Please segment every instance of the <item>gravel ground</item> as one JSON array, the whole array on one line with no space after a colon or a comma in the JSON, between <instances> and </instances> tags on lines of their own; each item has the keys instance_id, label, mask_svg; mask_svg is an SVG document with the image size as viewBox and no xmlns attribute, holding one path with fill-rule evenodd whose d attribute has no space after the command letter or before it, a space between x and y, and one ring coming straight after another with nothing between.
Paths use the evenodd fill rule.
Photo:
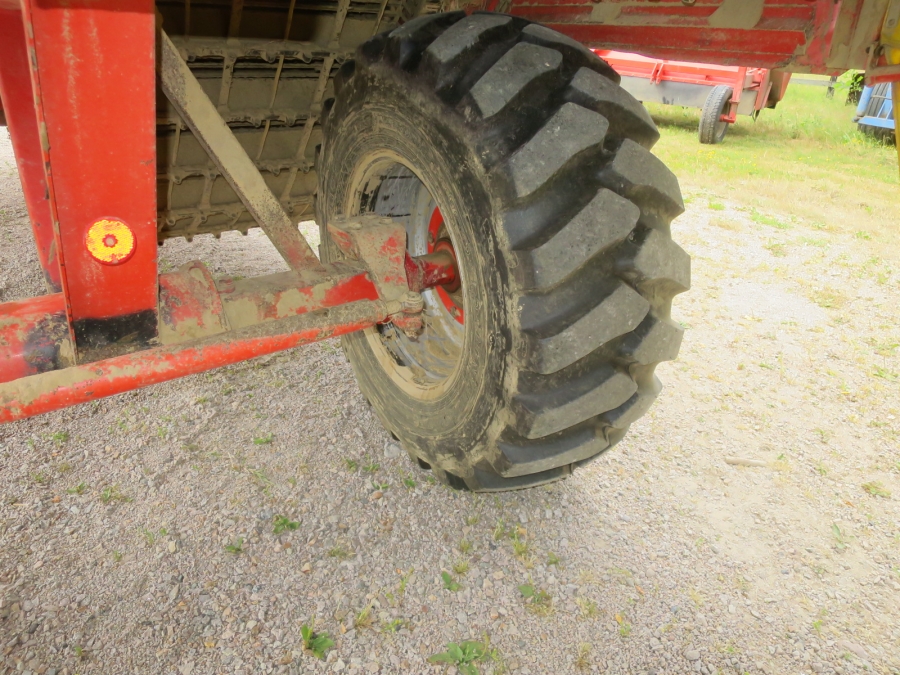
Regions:
<instances>
[{"instance_id":1,"label":"gravel ground","mask_svg":"<svg viewBox=\"0 0 900 675\"><path fill-rule=\"evenodd\" d=\"M676 300L675 316L688 327L680 361L658 368L667 387L652 410L617 447L563 483L499 496L453 492L411 464L369 411L335 340L0 427L0 673L438 673L426 660L450 641L490 639L493 657L478 664L482 673L900 673L900 453L898 449L898 277L871 241L792 222L758 223L758 215L736 203L715 203L697 187L685 186L689 211L675 222L676 236L694 257L694 289ZM0 299L9 300L42 292L8 140L0 137ZM268 241L254 234L168 243L160 252L162 269L199 257L217 271L264 274L280 264ZM300 628L311 623L335 641L322 661L303 649ZM538 600L526 603L519 585L532 586Z\"/></svg>"}]
</instances>

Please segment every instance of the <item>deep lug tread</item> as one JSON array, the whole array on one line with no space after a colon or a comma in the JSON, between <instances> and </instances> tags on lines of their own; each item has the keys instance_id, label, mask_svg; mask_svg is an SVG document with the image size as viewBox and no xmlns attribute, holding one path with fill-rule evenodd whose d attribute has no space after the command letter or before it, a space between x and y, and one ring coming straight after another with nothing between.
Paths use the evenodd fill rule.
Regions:
<instances>
[{"instance_id":1,"label":"deep lug tread","mask_svg":"<svg viewBox=\"0 0 900 675\"><path fill-rule=\"evenodd\" d=\"M669 288L672 295L686 291L690 288L690 256L665 233L659 230L646 228L637 228L633 237L622 249L618 266L621 276L636 286L645 286L649 284L664 284Z\"/></svg>"},{"instance_id":2,"label":"deep lug tread","mask_svg":"<svg viewBox=\"0 0 900 675\"><path fill-rule=\"evenodd\" d=\"M526 43L519 43L510 50L475 83L470 92L478 111L483 118L488 118L500 112L525 88L543 75L557 70L562 62L562 56L558 51Z\"/></svg>"},{"instance_id":3,"label":"deep lug tread","mask_svg":"<svg viewBox=\"0 0 900 675\"><path fill-rule=\"evenodd\" d=\"M619 282L606 293L597 294L597 289L573 288L583 297L586 290L592 290L594 306L586 305L589 300L572 298L568 288L545 296L530 296L523 299L522 322L530 348L526 366L542 375L556 372L589 354L605 343L634 329L638 326L650 310L650 303L636 291L625 283ZM573 309L581 315L566 316L565 311Z\"/></svg>"},{"instance_id":4,"label":"deep lug tread","mask_svg":"<svg viewBox=\"0 0 900 675\"><path fill-rule=\"evenodd\" d=\"M390 60L404 70L412 70L417 66L422 56L423 50L428 46L448 28L465 18L465 12L459 11L449 13L424 15L416 18L393 30L389 35L389 39L384 51ZM360 49L363 54L366 50Z\"/></svg>"},{"instance_id":5,"label":"deep lug tread","mask_svg":"<svg viewBox=\"0 0 900 675\"><path fill-rule=\"evenodd\" d=\"M580 68L571 81L570 99L605 116L610 122L609 134L621 138L630 138L649 150L659 139L659 133L647 109L623 89L606 77L588 68Z\"/></svg>"},{"instance_id":6,"label":"deep lug tread","mask_svg":"<svg viewBox=\"0 0 900 675\"><path fill-rule=\"evenodd\" d=\"M646 385L638 387L637 391L625 402L619 406L602 415L601 419L610 426L619 429L624 429L645 414L662 389L662 382L653 374Z\"/></svg>"},{"instance_id":7,"label":"deep lug tread","mask_svg":"<svg viewBox=\"0 0 900 675\"><path fill-rule=\"evenodd\" d=\"M677 179L671 171L657 158L635 141L626 138L616 151L613 161L606 165L601 173L601 180L606 187L631 200L641 208L642 212L657 213L667 221L682 213L684 208Z\"/></svg>"},{"instance_id":8,"label":"deep lug tread","mask_svg":"<svg viewBox=\"0 0 900 675\"><path fill-rule=\"evenodd\" d=\"M637 386L630 376L607 365L598 368L576 373L558 386L542 391L518 395L514 398L516 418L516 431L526 438L535 439L559 432L596 415L598 410L611 410L623 405L637 390Z\"/></svg>"},{"instance_id":9,"label":"deep lug tread","mask_svg":"<svg viewBox=\"0 0 900 675\"><path fill-rule=\"evenodd\" d=\"M538 24L531 24L522 30L522 40L531 43L556 49L563 53L570 60L592 69L618 85L621 79L618 73L605 61L579 42L565 35L554 30Z\"/></svg>"},{"instance_id":10,"label":"deep lug tread","mask_svg":"<svg viewBox=\"0 0 900 675\"><path fill-rule=\"evenodd\" d=\"M500 471L501 475L508 478L536 473L583 461L608 449L610 444L602 430L595 423L577 428L574 432L570 430L535 440L526 439L520 436L512 436L501 439L498 445L503 456L503 465Z\"/></svg>"},{"instance_id":11,"label":"deep lug tread","mask_svg":"<svg viewBox=\"0 0 900 675\"><path fill-rule=\"evenodd\" d=\"M573 217L565 226L548 241L530 250L517 252L516 278L523 289L547 289L557 284L583 267L586 262L601 252L628 236L639 220L640 211L636 205L608 190L602 188L590 203Z\"/></svg>"},{"instance_id":12,"label":"deep lug tread","mask_svg":"<svg viewBox=\"0 0 900 675\"><path fill-rule=\"evenodd\" d=\"M566 103L556 112L532 139L513 155L509 162L509 170L516 198L521 198L529 195L544 185L577 154L594 147L601 148L605 139L608 122L602 115L572 103Z\"/></svg>"},{"instance_id":13,"label":"deep lug tread","mask_svg":"<svg viewBox=\"0 0 900 675\"><path fill-rule=\"evenodd\" d=\"M668 318L661 318L651 312L637 328L622 339L619 345L619 352L623 357L641 365L648 365L666 361L673 360L677 357L684 334L684 329Z\"/></svg>"}]
</instances>

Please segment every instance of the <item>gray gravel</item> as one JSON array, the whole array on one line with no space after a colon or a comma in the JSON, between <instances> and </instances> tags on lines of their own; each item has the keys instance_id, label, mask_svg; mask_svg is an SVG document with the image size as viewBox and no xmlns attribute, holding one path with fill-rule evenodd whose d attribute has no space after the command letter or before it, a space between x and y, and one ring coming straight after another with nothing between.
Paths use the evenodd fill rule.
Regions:
<instances>
[{"instance_id":1,"label":"gray gravel","mask_svg":"<svg viewBox=\"0 0 900 675\"><path fill-rule=\"evenodd\" d=\"M674 229L694 258L694 291L677 299L674 315L689 327L681 359L658 370L667 386L655 407L616 448L563 483L516 493L472 496L435 484L392 442L362 398L337 342L329 341L0 428L0 673L438 673L426 659L452 641L489 638L496 659L479 663L482 673L900 673L900 453L898 449L898 276L867 241L805 227L763 232L736 203L712 212L701 189L685 186L692 201ZM35 259L5 131L0 138L0 243L0 300L40 293ZM161 251L163 269L197 257L219 273L260 274L280 265L268 241L253 233L168 243ZM323 662L303 650L299 628L313 621L336 642ZM526 603L518 587L527 584L551 597L545 603ZM727 464L725 456L765 460L762 468ZM272 531L278 515L298 525L277 535ZM822 288L838 289L840 302L822 301ZM459 588L447 591L441 573L446 571Z\"/></svg>"}]
</instances>

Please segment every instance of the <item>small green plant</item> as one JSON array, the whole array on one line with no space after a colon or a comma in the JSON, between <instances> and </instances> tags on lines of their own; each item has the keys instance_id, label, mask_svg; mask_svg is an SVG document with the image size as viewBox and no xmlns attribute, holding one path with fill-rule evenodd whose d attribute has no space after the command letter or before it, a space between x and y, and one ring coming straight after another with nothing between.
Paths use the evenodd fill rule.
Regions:
<instances>
[{"instance_id":1,"label":"small green plant","mask_svg":"<svg viewBox=\"0 0 900 675\"><path fill-rule=\"evenodd\" d=\"M872 481L862 485L862 488L869 494L873 496L888 499L890 498L891 494L879 481Z\"/></svg>"},{"instance_id":2,"label":"small green plant","mask_svg":"<svg viewBox=\"0 0 900 675\"><path fill-rule=\"evenodd\" d=\"M411 476L407 475L403 480L403 484L410 489L415 489L416 485L415 480Z\"/></svg>"},{"instance_id":3,"label":"small green plant","mask_svg":"<svg viewBox=\"0 0 900 675\"><path fill-rule=\"evenodd\" d=\"M723 203L711 200L710 199L708 206L711 210L718 211L725 211L725 206Z\"/></svg>"},{"instance_id":4,"label":"small green plant","mask_svg":"<svg viewBox=\"0 0 900 675\"><path fill-rule=\"evenodd\" d=\"M279 535L285 532L297 530L300 524L298 521L291 521L287 516L277 515L274 518L273 534Z\"/></svg>"},{"instance_id":5,"label":"small green plant","mask_svg":"<svg viewBox=\"0 0 900 675\"><path fill-rule=\"evenodd\" d=\"M62 462L57 466L57 470L59 474L63 475L67 474L72 471L72 465L68 462Z\"/></svg>"},{"instance_id":6,"label":"small green plant","mask_svg":"<svg viewBox=\"0 0 900 675\"><path fill-rule=\"evenodd\" d=\"M348 458L344 458L344 463L347 470L351 472L355 472L359 467L358 461Z\"/></svg>"},{"instance_id":7,"label":"small green plant","mask_svg":"<svg viewBox=\"0 0 900 675\"><path fill-rule=\"evenodd\" d=\"M347 560L355 554L350 550L344 546L339 544L333 547L328 551L327 556L334 558L341 560Z\"/></svg>"},{"instance_id":8,"label":"small green plant","mask_svg":"<svg viewBox=\"0 0 900 675\"><path fill-rule=\"evenodd\" d=\"M445 571L441 573L441 577L443 582L444 589L453 592L457 592L460 588L460 584L456 582L453 578L448 572Z\"/></svg>"},{"instance_id":9,"label":"small green plant","mask_svg":"<svg viewBox=\"0 0 900 675\"><path fill-rule=\"evenodd\" d=\"M525 600L527 608L534 613L540 615L546 615L552 612L552 597L546 591L537 588L531 583L527 584L523 584L518 586L519 591Z\"/></svg>"},{"instance_id":10,"label":"small green plant","mask_svg":"<svg viewBox=\"0 0 900 675\"><path fill-rule=\"evenodd\" d=\"M587 670L590 666L590 659L591 645L587 643L581 643L579 646L576 658L574 664L577 670Z\"/></svg>"},{"instance_id":11,"label":"small green plant","mask_svg":"<svg viewBox=\"0 0 900 675\"><path fill-rule=\"evenodd\" d=\"M53 432L55 433L50 434L50 440L54 442L58 447L70 439L70 432L66 431Z\"/></svg>"},{"instance_id":12,"label":"small green plant","mask_svg":"<svg viewBox=\"0 0 900 675\"><path fill-rule=\"evenodd\" d=\"M835 540L835 545L838 550L843 550L847 548L847 544L845 540L844 536L841 530L837 524L833 522L832 527L832 533Z\"/></svg>"},{"instance_id":13,"label":"small green plant","mask_svg":"<svg viewBox=\"0 0 900 675\"><path fill-rule=\"evenodd\" d=\"M823 624L822 620L818 619L812 622L812 626L818 635L822 635L822 624Z\"/></svg>"},{"instance_id":14,"label":"small green plant","mask_svg":"<svg viewBox=\"0 0 900 675\"><path fill-rule=\"evenodd\" d=\"M79 645L74 645L73 650L75 657L79 660L84 660L87 655L87 651L83 647Z\"/></svg>"},{"instance_id":15,"label":"small green plant","mask_svg":"<svg viewBox=\"0 0 900 675\"><path fill-rule=\"evenodd\" d=\"M472 549L472 544L469 540L465 539L461 539L458 543L458 550L464 555L469 553Z\"/></svg>"},{"instance_id":16,"label":"small green plant","mask_svg":"<svg viewBox=\"0 0 900 675\"><path fill-rule=\"evenodd\" d=\"M477 524L480 520L480 515L476 514L465 517L465 524L468 526L473 526Z\"/></svg>"},{"instance_id":17,"label":"small green plant","mask_svg":"<svg viewBox=\"0 0 900 675\"><path fill-rule=\"evenodd\" d=\"M580 610L582 619L589 620L596 618L599 613L599 609L597 603L591 599L586 597L580 597L576 599L576 603Z\"/></svg>"},{"instance_id":18,"label":"small green plant","mask_svg":"<svg viewBox=\"0 0 900 675\"><path fill-rule=\"evenodd\" d=\"M503 518L499 518L493 532L493 537L495 541L500 541L508 536L508 532L506 524Z\"/></svg>"},{"instance_id":19,"label":"small green plant","mask_svg":"<svg viewBox=\"0 0 900 675\"><path fill-rule=\"evenodd\" d=\"M372 474L376 472L380 469L380 464L376 462L369 462L362 467L363 471L366 473Z\"/></svg>"},{"instance_id":20,"label":"small green plant","mask_svg":"<svg viewBox=\"0 0 900 675\"><path fill-rule=\"evenodd\" d=\"M513 551L516 557L521 559L526 557L529 551L528 541L525 539L520 537L518 532L513 532L512 539Z\"/></svg>"},{"instance_id":21,"label":"small green plant","mask_svg":"<svg viewBox=\"0 0 900 675\"><path fill-rule=\"evenodd\" d=\"M229 553L233 555L237 555L242 553L243 549L244 539L241 537L237 537L232 543L224 546L224 550Z\"/></svg>"},{"instance_id":22,"label":"small green plant","mask_svg":"<svg viewBox=\"0 0 900 675\"><path fill-rule=\"evenodd\" d=\"M310 625L304 624L301 627L301 636L304 649L308 651L320 660L324 660L326 651L334 646L334 641L329 638L328 633L315 633L313 627L315 621L311 621Z\"/></svg>"},{"instance_id":23,"label":"small green plant","mask_svg":"<svg viewBox=\"0 0 900 675\"><path fill-rule=\"evenodd\" d=\"M466 575L469 570L469 561L462 559L458 559L453 565L453 570L457 575L462 576Z\"/></svg>"},{"instance_id":24,"label":"small green plant","mask_svg":"<svg viewBox=\"0 0 900 675\"><path fill-rule=\"evenodd\" d=\"M144 538L148 546L151 547L155 544L156 538L156 533L146 528L141 528L140 532Z\"/></svg>"},{"instance_id":25,"label":"small green plant","mask_svg":"<svg viewBox=\"0 0 900 675\"><path fill-rule=\"evenodd\" d=\"M114 562L117 563L121 562L123 555L121 552L117 550L113 552L112 557Z\"/></svg>"},{"instance_id":26,"label":"small green plant","mask_svg":"<svg viewBox=\"0 0 900 675\"><path fill-rule=\"evenodd\" d=\"M371 483L374 490L379 491L386 491L390 487L389 483L377 481L372 481Z\"/></svg>"},{"instance_id":27,"label":"small green plant","mask_svg":"<svg viewBox=\"0 0 900 675\"><path fill-rule=\"evenodd\" d=\"M455 666L461 675L480 675L476 662L483 661L489 657L489 649L484 643L476 641L465 641L461 643L450 642L446 646L446 651L434 654L427 660L431 663L443 663Z\"/></svg>"},{"instance_id":28,"label":"small green plant","mask_svg":"<svg viewBox=\"0 0 900 675\"><path fill-rule=\"evenodd\" d=\"M104 504L108 504L113 501L128 502L132 501L131 498L123 494L120 490L118 484L105 487L101 492L100 496L101 500Z\"/></svg>"},{"instance_id":29,"label":"small green plant","mask_svg":"<svg viewBox=\"0 0 900 675\"><path fill-rule=\"evenodd\" d=\"M370 603L357 613L353 623L354 629L359 630L366 628L371 628L373 621L371 614L373 605Z\"/></svg>"},{"instance_id":30,"label":"small green plant","mask_svg":"<svg viewBox=\"0 0 900 675\"><path fill-rule=\"evenodd\" d=\"M559 566L561 561L559 557L555 553L551 552L548 555L547 564L548 566L552 565Z\"/></svg>"},{"instance_id":31,"label":"small green plant","mask_svg":"<svg viewBox=\"0 0 900 675\"><path fill-rule=\"evenodd\" d=\"M262 445L271 444L274 439L274 434L270 433L263 436L253 438L253 445Z\"/></svg>"},{"instance_id":32,"label":"small green plant","mask_svg":"<svg viewBox=\"0 0 900 675\"><path fill-rule=\"evenodd\" d=\"M403 627L404 623L403 619L397 618L390 621L383 622L382 624L381 631L386 634L395 633Z\"/></svg>"}]
</instances>

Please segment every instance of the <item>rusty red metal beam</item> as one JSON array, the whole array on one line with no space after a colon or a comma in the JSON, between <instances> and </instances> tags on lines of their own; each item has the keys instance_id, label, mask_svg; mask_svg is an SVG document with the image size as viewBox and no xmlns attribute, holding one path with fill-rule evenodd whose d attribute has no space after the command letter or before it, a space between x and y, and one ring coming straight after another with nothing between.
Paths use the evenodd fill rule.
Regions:
<instances>
[{"instance_id":1,"label":"rusty red metal beam","mask_svg":"<svg viewBox=\"0 0 900 675\"><path fill-rule=\"evenodd\" d=\"M365 300L257 325L177 346L157 348L52 372L41 373L0 385L0 423L17 420L216 368L373 326L400 310L399 303Z\"/></svg>"},{"instance_id":2,"label":"rusty red metal beam","mask_svg":"<svg viewBox=\"0 0 900 675\"><path fill-rule=\"evenodd\" d=\"M25 300L0 304L0 382L5 382L47 371L65 367L73 363L66 318L64 296L60 293Z\"/></svg>"},{"instance_id":3,"label":"rusty red metal beam","mask_svg":"<svg viewBox=\"0 0 900 675\"><path fill-rule=\"evenodd\" d=\"M38 256L48 291L57 293L63 289L58 258L58 245L54 230L41 151L40 132L34 105L34 97L21 8L14 9L0 8L0 88L5 116L16 158L19 174L37 248Z\"/></svg>"}]
</instances>

